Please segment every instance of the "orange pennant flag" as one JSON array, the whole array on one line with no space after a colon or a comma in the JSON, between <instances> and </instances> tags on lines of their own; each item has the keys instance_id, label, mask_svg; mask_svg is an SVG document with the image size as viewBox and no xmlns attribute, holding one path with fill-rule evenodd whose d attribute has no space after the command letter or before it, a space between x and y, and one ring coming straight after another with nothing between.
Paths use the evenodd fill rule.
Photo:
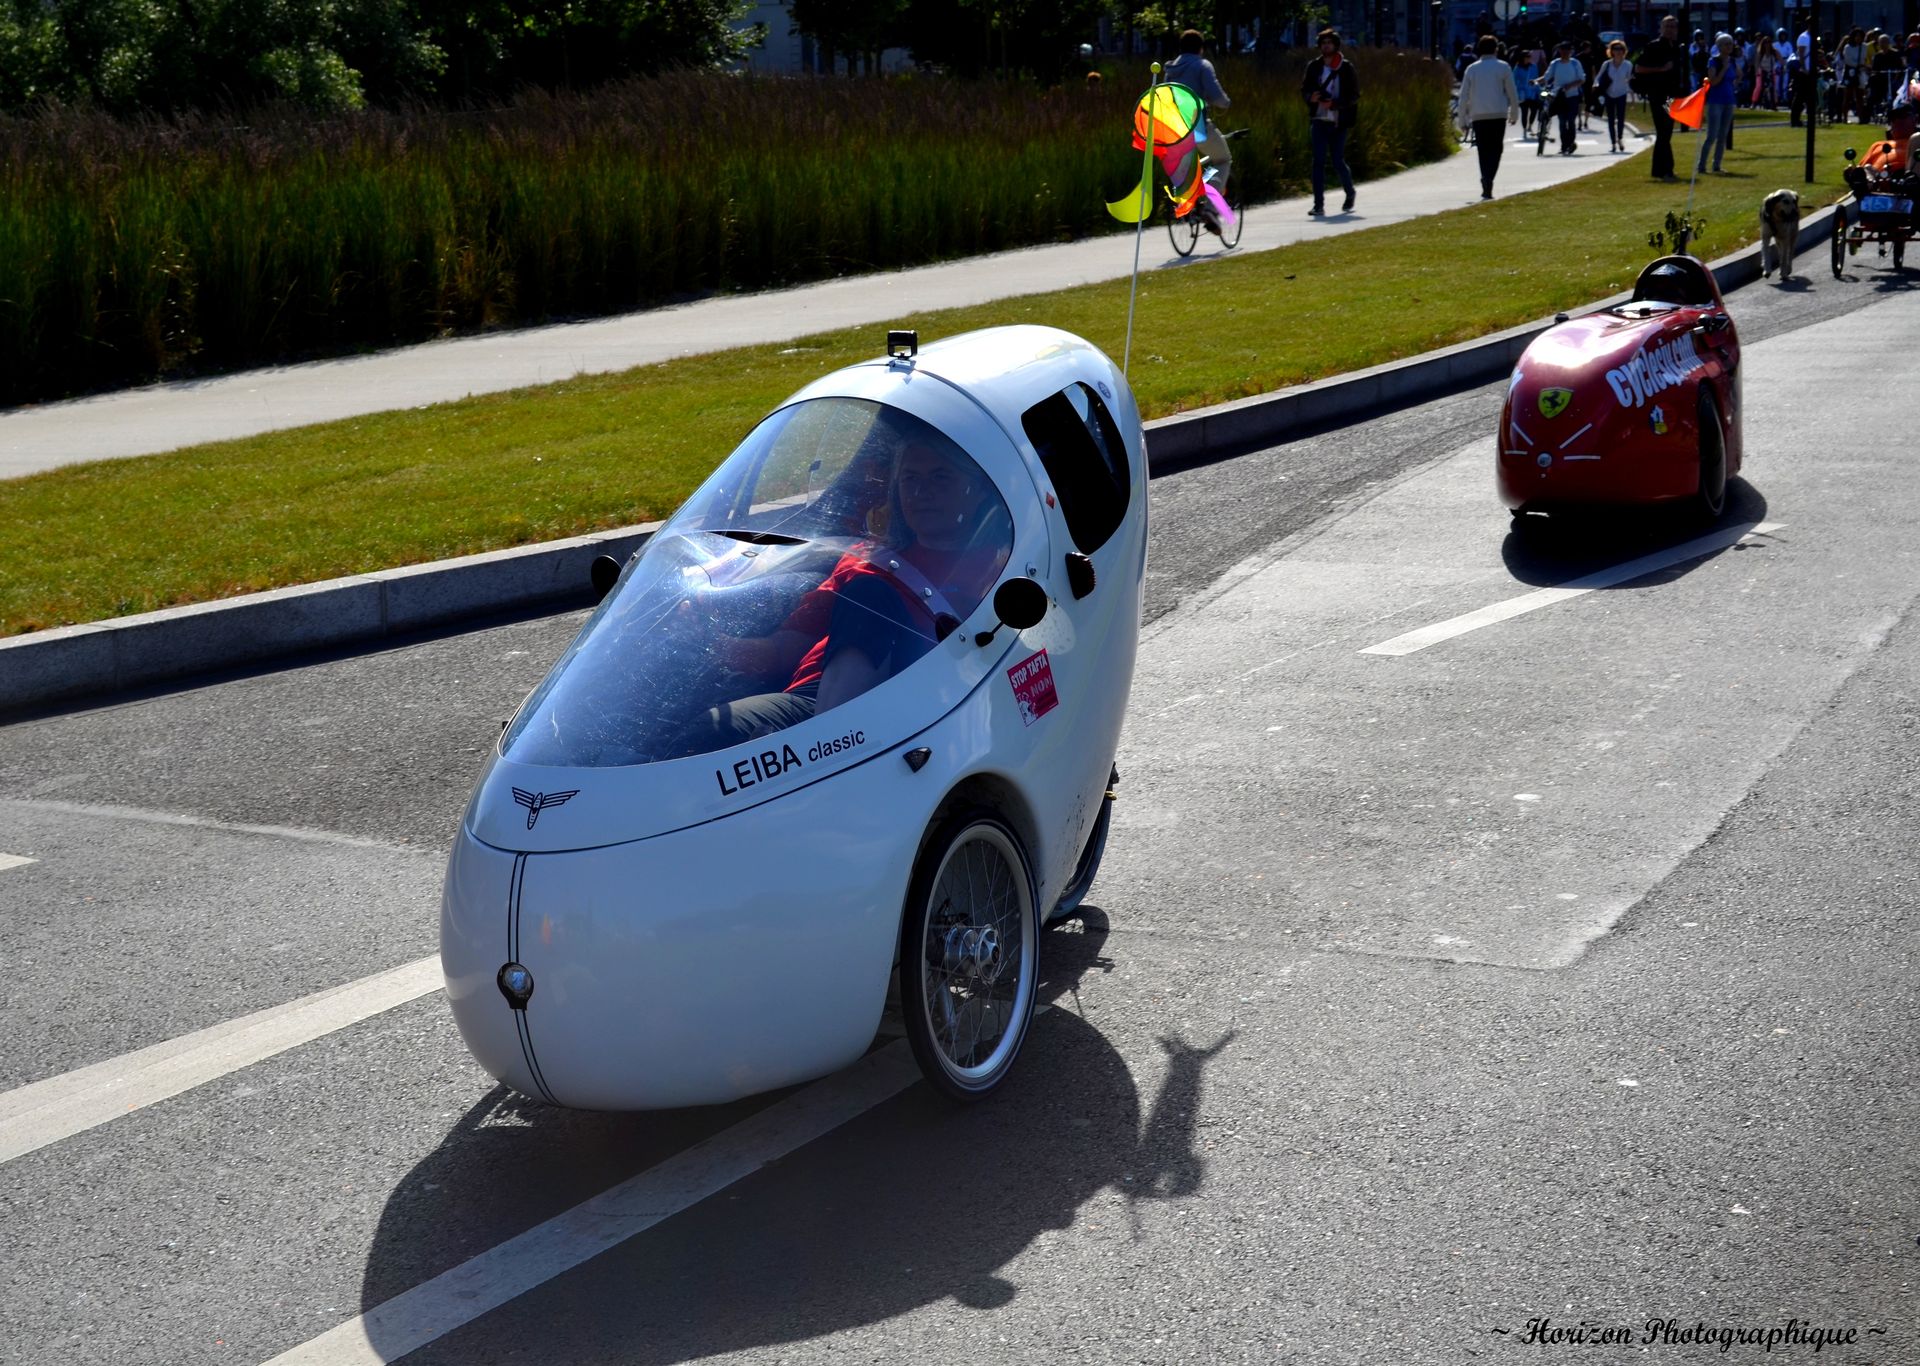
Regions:
<instances>
[{"instance_id":1,"label":"orange pennant flag","mask_svg":"<svg viewBox=\"0 0 1920 1366\"><path fill-rule=\"evenodd\" d=\"M1674 122L1696 131L1702 126L1708 85L1704 83L1694 93L1669 104L1667 112Z\"/></svg>"}]
</instances>

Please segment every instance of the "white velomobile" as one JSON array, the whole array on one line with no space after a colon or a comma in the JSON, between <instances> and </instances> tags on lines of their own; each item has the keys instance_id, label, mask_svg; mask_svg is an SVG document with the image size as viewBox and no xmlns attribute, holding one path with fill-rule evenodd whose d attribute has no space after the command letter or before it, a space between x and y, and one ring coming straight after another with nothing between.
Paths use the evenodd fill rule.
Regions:
<instances>
[{"instance_id":1,"label":"white velomobile","mask_svg":"<svg viewBox=\"0 0 1920 1366\"><path fill-rule=\"evenodd\" d=\"M1059 330L1024 325L973 332L916 351L912 333L889 334L889 357L848 367L808 386L767 417L624 568L602 562L610 591L506 729L461 823L444 890L440 944L449 998L466 1043L488 1072L524 1094L574 1108L645 1109L721 1102L825 1074L857 1059L876 1036L897 961L903 1023L922 1070L944 1092L966 1099L992 1091L1014 1063L1034 1007L1040 927L1073 911L1094 876L1108 831L1113 763L1137 653L1147 530L1147 480L1139 410L1119 370L1094 346Z\"/></svg>"}]
</instances>

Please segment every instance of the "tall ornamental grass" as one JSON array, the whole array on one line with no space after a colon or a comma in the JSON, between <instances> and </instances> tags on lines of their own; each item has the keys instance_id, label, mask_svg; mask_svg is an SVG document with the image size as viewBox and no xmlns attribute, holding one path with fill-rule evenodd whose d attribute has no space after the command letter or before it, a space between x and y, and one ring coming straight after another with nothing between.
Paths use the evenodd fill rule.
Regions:
<instances>
[{"instance_id":1,"label":"tall ornamental grass","mask_svg":"<svg viewBox=\"0 0 1920 1366\"><path fill-rule=\"evenodd\" d=\"M1139 161L1128 145L1129 111L1145 73L1112 71L1098 89L944 80L783 80L680 73L581 96L531 96L498 111L370 113L316 124L290 111L267 111L245 126L198 117L128 123L68 110L0 121L0 404L406 342L498 325L614 313L714 291L762 288L1115 230L1102 205L1137 181ZM1443 155L1449 148L1445 73L1413 54L1366 52L1365 93L1349 159L1362 178ZM1253 129L1236 147L1235 174L1255 202L1298 187L1307 177L1310 148L1297 71L1223 62L1220 76L1235 100L1225 123Z\"/></svg>"}]
</instances>

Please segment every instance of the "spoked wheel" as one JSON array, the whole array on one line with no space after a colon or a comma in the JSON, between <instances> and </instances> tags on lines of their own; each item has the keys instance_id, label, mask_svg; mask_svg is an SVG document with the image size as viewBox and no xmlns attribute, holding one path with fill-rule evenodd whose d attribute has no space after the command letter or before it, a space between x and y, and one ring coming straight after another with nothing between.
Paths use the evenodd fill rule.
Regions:
<instances>
[{"instance_id":1,"label":"spoked wheel","mask_svg":"<svg viewBox=\"0 0 1920 1366\"><path fill-rule=\"evenodd\" d=\"M1167 224L1172 247L1179 256L1186 257L1194 251L1203 229L1196 213L1191 213L1184 218L1169 217Z\"/></svg>"},{"instance_id":2,"label":"spoked wheel","mask_svg":"<svg viewBox=\"0 0 1920 1366\"><path fill-rule=\"evenodd\" d=\"M1233 249L1240 239L1244 225L1245 208L1237 185L1231 185L1227 199L1233 214L1233 221L1230 227L1223 223L1221 243L1223 249Z\"/></svg>"},{"instance_id":3,"label":"spoked wheel","mask_svg":"<svg viewBox=\"0 0 1920 1366\"><path fill-rule=\"evenodd\" d=\"M1836 280L1844 276L1846 247L1846 219L1844 206L1836 206L1834 214L1831 243L1831 262L1832 272Z\"/></svg>"},{"instance_id":4,"label":"spoked wheel","mask_svg":"<svg viewBox=\"0 0 1920 1366\"><path fill-rule=\"evenodd\" d=\"M1036 987L1038 922L1032 870L1019 837L993 813L975 809L944 821L930 840L913 877L906 906L900 968L902 1013L907 1037L919 1067L934 1086L955 1100L983 1099L1005 1079L1017 1057L1033 1013Z\"/></svg>"},{"instance_id":5,"label":"spoked wheel","mask_svg":"<svg viewBox=\"0 0 1920 1366\"><path fill-rule=\"evenodd\" d=\"M1699 485L1694 502L1694 509L1700 519L1710 523L1718 520L1724 511L1726 499L1727 471L1725 436L1717 403L1710 392L1702 388L1698 411L1699 451Z\"/></svg>"}]
</instances>

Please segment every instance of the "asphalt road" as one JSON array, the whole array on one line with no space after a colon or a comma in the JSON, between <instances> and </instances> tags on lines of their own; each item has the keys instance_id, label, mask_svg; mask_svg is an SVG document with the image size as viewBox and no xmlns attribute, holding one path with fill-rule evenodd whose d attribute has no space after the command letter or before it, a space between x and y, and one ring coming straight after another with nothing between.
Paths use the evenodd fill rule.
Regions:
<instances>
[{"instance_id":1,"label":"asphalt road","mask_svg":"<svg viewBox=\"0 0 1920 1366\"><path fill-rule=\"evenodd\" d=\"M1047 937L1047 1012L1003 1095L960 1113L911 1084L698 1201L657 1195L664 1221L421 1346L410 1363L1054 1359L1422 1364L1638 1351L1649 1318L1719 1331L1800 1323L1856 1335L1822 1361L1920 1362L1920 1199L1914 746L1920 727L1920 519L1904 404L1859 402L1865 375L1890 396L1914 389L1920 299L1870 268L1851 281L1740 293L1750 467L1724 525L1777 524L1733 547L1396 658L1360 653L1372 644L1692 537L1664 523L1513 539L1489 482L1495 389L1155 480L1150 602L1112 845L1084 924ZM1 1094L432 954L440 860L486 745L581 619L569 613L74 710L0 728ZM398 1315L367 1319L357 1359L322 1336L640 1173L675 1173L702 1139L777 1131L794 1104L847 1095L855 1073L726 1110L605 1117L521 1105L469 1062L436 992L10 1159L0 1197L0 1362L262 1362L321 1340L304 1360L379 1359L410 1341ZM1809 1345L1647 1344L1651 1360L1812 1359ZM1524 1343L1540 1318L1634 1328L1635 1347Z\"/></svg>"}]
</instances>

